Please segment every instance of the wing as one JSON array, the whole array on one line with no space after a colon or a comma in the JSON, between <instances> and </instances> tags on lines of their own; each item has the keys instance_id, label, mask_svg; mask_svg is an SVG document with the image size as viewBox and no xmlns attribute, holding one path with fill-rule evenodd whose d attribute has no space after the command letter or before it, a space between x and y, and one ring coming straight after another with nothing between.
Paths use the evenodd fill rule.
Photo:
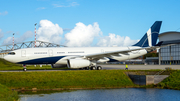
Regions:
<instances>
[{"instance_id":1,"label":"wing","mask_svg":"<svg viewBox=\"0 0 180 101\"><path fill-rule=\"evenodd\" d=\"M95 54L91 54L84 56L82 56L82 58L90 60L96 60L103 59L105 57L118 56L120 56L120 54L127 55L128 55L129 51L130 52L136 51L144 49L148 49L149 48L145 48L139 47L141 48L131 49L123 50L110 52L100 53ZM152 49L154 49L153 47Z\"/></svg>"},{"instance_id":2,"label":"wing","mask_svg":"<svg viewBox=\"0 0 180 101\"><path fill-rule=\"evenodd\" d=\"M154 46L150 47L141 47L133 49L129 49L129 48L125 50L114 51L102 53L91 54L79 56L71 56L66 58L66 59L70 59L81 58L86 59L91 61L95 60L96 61L100 59L104 59L105 57L120 56L121 54L124 55L129 55L130 52L137 52L139 50L144 50L145 49L147 51L151 51L156 49L160 47L158 46Z\"/></svg>"}]
</instances>

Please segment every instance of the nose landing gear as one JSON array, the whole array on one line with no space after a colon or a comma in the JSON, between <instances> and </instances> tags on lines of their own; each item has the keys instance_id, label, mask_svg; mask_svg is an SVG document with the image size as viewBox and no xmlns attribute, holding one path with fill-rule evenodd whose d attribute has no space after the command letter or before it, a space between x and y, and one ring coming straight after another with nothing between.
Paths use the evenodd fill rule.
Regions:
<instances>
[{"instance_id":1,"label":"nose landing gear","mask_svg":"<svg viewBox=\"0 0 180 101\"><path fill-rule=\"evenodd\" d=\"M28 70L26 68L26 64L23 64L23 71L24 71Z\"/></svg>"},{"instance_id":2,"label":"nose landing gear","mask_svg":"<svg viewBox=\"0 0 180 101\"><path fill-rule=\"evenodd\" d=\"M23 71L26 71L28 69L24 68L23 67Z\"/></svg>"}]
</instances>

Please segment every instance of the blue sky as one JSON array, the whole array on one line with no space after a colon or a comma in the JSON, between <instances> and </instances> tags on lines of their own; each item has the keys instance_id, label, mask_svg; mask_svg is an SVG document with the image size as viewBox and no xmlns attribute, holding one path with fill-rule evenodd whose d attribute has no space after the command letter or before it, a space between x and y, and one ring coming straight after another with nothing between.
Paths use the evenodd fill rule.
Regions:
<instances>
[{"instance_id":1,"label":"blue sky","mask_svg":"<svg viewBox=\"0 0 180 101\"><path fill-rule=\"evenodd\" d=\"M11 44L12 37L12 33L15 33L15 42L28 41L34 40L34 24L37 23L37 27L38 33L37 37L42 40L72 46L109 46L113 44L118 44L118 46L123 46L128 45L138 40L142 37L152 24L156 21L163 21L160 32L173 31L180 31L180 14L179 12L180 8L179 3L180 5L180 0L117 0L0 0L0 45ZM41 26L45 26L48 22L51 26L51 29L43 27ZM57 38L55 42L52 37L50 40L47 35L54 36ZM58 26L57 31L53 30L56 23ZM84 33L88 34L95 33L91 36L87 35L83 35ZM71 36L76 35L72 38L67 38ZM131 43L125 44L128 40ZM76 42L78 44L70 44ZM41 32L46 32L46 35ZM73 40L77 37L78 40ZM83 42L84 37L86 39ZM88 42L82 45L86 41ZM64 31L59 31L62 29ZM124 44L119 44L123 42ZM81 32L79 31L84 30Z\"/></svg>"}]
</instances>

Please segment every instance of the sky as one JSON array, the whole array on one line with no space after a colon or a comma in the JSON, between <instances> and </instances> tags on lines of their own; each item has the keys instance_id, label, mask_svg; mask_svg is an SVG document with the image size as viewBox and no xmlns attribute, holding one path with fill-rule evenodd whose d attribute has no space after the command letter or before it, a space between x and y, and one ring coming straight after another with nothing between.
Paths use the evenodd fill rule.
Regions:
<instances>
[{"instance_id":1,"label":"sky","mask_svg":"<svg viewBox=\"0 0 180 101\"><path fill-rule=\"evenodd\" d=\"M63 45L75 47L91 47L93 46L98 47L102 46L104 47L108 46L109 47L114 45L119 46L128 46L134 44L139 41L155 21L162 21L160 33L170 31L180 31L180 1L178 0L0 0L0 46L10 44L12 44L13 40L13 33L15 33L14 38L16 43L31 41L35 41L35 23L37 23L36 28L37 40L60 44Z\"/></svg>"}]
</instances>

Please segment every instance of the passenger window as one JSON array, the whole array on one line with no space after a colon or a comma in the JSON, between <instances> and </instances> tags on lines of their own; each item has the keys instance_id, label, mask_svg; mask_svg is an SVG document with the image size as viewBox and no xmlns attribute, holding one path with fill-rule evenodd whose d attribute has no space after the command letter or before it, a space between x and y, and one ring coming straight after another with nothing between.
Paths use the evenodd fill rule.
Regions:
<instances>
[{"instance_id":1,"label":"passenger window","mask_svg":"<svg viewBox=\"0 0 180 101\"><path fill-rule=\"evenodd\" d=\"M8 55L15 55L15 52L9 52Z\"/></svg>"}]
</instances>

